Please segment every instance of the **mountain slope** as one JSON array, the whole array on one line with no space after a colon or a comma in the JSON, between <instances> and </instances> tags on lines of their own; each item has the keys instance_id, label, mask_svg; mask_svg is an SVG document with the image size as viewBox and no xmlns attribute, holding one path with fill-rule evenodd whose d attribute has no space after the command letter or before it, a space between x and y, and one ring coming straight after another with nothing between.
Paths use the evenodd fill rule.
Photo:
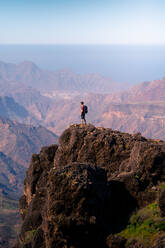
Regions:
<instances>
[{"instance_id":1,"label":"mountain slope","mask_svg":"<svg viewBox=\"0 0 165 248\"><path fill-rule=\"evenodd\" d=\"M0 116L0 141L1 139L0 146L0 188L2 193L6 196L11 199L15 199L19 196L22 191L23 186L23 182L25 174L25 168L27 167L33 152L38 152L42 146L49 145L47 144L57 143L58 137L53 133L41 126L40 127L36 127L25 125L9 120L4 117Z\"/></svg>"},{"instance_id":2,"label":"mountain slope","mask_svg":"<svg viewBox=\"0 0 165 248\"><path fill-rule=\"evenodd\" d=\"M12 160L12 159L4 154L5 153L0 152L0 185L1 195L0 197L4 196L9 199L18 199L18 198L22 192L23 184L23 179L25 175L25 168L21 165Z\"/></svg>"},{"instance_id":3,"label":"mountain slope","mask_svg":"<svg viewBox=\"0 0 165 248\"><path fill-rule=\"evenodd\" d=\"M20 209L23 222L17 245L15 247L20 248L33 247L52 248L69 247L82 248L86 247L107 248L131 248L135 247L148 248L162 247L165 239L164 217L165 205L164 199L165 191L161 192L161 187L164 187L165 173L165 142L157 142L153 140L148 140L139 134L133 135L103 128L97 128L90 124L86 125L73 125L65 130L59 139L59 145L54 145L41 149L40 154L33 154L30 165L26 175L24 190L24 194L20 200ZM127 235L126 229L130 216L142 208L141 215L138 211L136 219L131 218L131 225L128 225L129 235L132 234L133 240ZM151 234L149 237L144 234ZM124 231L123 235L120 231Z\"/></svg>"},{"instance_id":4,"label":"mountain slope","mask_svg":"<svg viewBox=\"0 0 165 248\"><path fill-rule=\"evenodd\" d=\"M43 145L49 145L53 143L57 143L57 136L42 126L36 127L19 123L15 121L12 121L4 117L0 116L0 247L4 247L8 248L13 246L14 241L17 235L17 230L19 229L20 223L18 207L18 199L22 193L23 189L23 183L25 176L25 172L29 162L34 149L37 153ZM8 105L8 114L11 110Z\"/></svg>"},{"instance_id":5,"label":"mountain slope","mask_svg":"<svg viewBox=\"0 0 165 248\"><path fill-rule=\"evenodd\" d=\"M0 97L0 115L5 117L17 120L24 120L28 119L29 115L28 111L22 106L15 102L13 98L6 96L4 97Z\"/></svg>"},{"instance_id":6,"label":"mountain slope","mask_svg":"<svg viewBox=\"0 0 165 248\"><path fill-rule=\"evenodd\" d=\"M1 151L6 154L4 155L10 156L13 160L22 165L27 166L29 162L32 152L37 152L39 151L41 147L52 143L57 143L57 136L53 133L45 128L41 126L37 127L21 124L14 121L9 120L4 117L0 116L0 137L1 141L0 146L0 151Z\"/></svg>"},{"instance_id":7,"label":"mountain slope","mask_svg":"<svg viewBox=\"0 0 165 248\"><path fill-rule=\"evenodd\" d=\"M17 120L18 122L23 123L34 125L37 126L35 125L41 124L40 122L45 116L47 111L51 105L52 104L52 100L51 99L41 95L40 92L34 89L27 87L24 85L20 83L7 82L2 80L2 82L0 79L0 99L1 99L0 103L2 106L0 107L1 109L2 115L6 116L8 118L13 120Z\"/></svg>"},{"instance_id":8,"label":"mountain slope","mask_svg":"<svg viewBox=\"0 0 165 248\"><path fill-rule=\"evenodd\" d=\"M119 94L118 96L118 100L124 102L135 102L133 103L139 102L143 103L144 102L164 102L165 100L165 78L160 79L162 80L155 80L148 82L144 82L132 87L132 88L124 93ZM117 99L117 94L116 97ZM114 99L115 101L115 98Z\"/></svg>"},{"instance_id":9,"label":"mountain slope","mask_svg":"<svg viewBox=\"0 0 165 248\"><path fill-rule=\"evenodd\" d=\"M132 101L133 100L138 102L141 101L141 102L145 100L146 101L159 101L157 102L165 101L165 78L164 78L160 80L154 80L150 82L145 82L136 86L136 87L134 86L129 92L128 97L128 101Z\"/></svg>"}]
</instances>

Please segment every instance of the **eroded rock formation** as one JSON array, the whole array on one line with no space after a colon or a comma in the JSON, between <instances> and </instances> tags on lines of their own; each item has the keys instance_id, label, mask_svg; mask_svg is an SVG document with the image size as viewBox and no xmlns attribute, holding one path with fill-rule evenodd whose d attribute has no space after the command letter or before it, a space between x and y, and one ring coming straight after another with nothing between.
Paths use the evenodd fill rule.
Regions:
<instances>
[{"instance_id":1,"label":"eroded rock formation","mask_svg":"<svg viewBox=\"0 0 165 248\"><path fill-rule=\"evenodd\" d=\"M144 206L150 203L156 199L156 188L159 183L164 181L165 177L165 142L161 141L147 140L139 134L133 135L116 131L109 129L97 128L89 124L84 126L78 125L73 125L63 132L59 140L59 146L55 145L48 147L44 147L39 154L34 154L32 157L29 169L28 169L24 185L24 194L20 200L20 209L23 221L22 227L16 247L31 248L54 248L69 247L67 248L102 247L125 247L126 240L122 238L118 239L114 234L120 232L127 224L131 213L136 209Z\"/></svg>"}]
</instances>

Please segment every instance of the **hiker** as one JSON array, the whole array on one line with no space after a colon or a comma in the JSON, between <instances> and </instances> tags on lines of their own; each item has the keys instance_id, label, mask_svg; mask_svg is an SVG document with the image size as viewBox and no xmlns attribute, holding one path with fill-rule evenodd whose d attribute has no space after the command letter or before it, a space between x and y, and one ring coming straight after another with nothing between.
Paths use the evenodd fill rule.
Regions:
<instances>
[{"instance_id":1,"label":"hiker","mask_svg":"<svg viewBox=\"0 0 165 248\"><path fill-rule=\"evenodd\" d=\"M88 109L86 105L84 105L84 102L81 102L81 124L84 124L82 123L86 124L85 114L88 113Z\"/></svg>"}]
</instances>

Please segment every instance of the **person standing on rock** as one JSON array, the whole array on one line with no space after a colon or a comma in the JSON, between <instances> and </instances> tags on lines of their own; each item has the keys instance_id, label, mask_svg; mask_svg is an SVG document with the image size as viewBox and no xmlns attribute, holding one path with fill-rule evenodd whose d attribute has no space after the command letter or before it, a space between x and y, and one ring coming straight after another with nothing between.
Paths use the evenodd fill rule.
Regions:
<instances>
[{"instance_id":1,"label":"person standing on rock","mask_svg":"<svg viewBox=\"0 0 165 248\"><path fill-rule=\"evenodd\" d=\"M81 124L86 124L86 121L85 116L88 112L88 109L86 105L84 105L84 102L81 102Z\"/></svg>"}]
</instances>

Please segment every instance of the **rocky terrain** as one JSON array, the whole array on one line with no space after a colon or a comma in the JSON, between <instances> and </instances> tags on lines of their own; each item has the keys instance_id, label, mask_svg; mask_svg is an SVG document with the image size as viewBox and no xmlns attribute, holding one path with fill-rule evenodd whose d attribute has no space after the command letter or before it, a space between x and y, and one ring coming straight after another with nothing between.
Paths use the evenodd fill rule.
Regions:
<instances>
[{"instance_id":1,"label":"rocky terrain","mask_svg":"<svg viewBox=\"0 0 165 248\"><path fill-rule=\"evenodd\" d=\"M165 191L165 142L158 140L152 140L142 137L140 133L133 135L99 127L97 128L89 124L84 126L78 125L73 125L64 131L59 140L59 145L54 145L42 148L39 154L34 154L31 159L30 166L27 172L24 184L24 194L20 200L20 211L23 221L18 241L15 247L20 248L42 247L47 248L55 247L64 248L104 247L115 248L163 248L165 243L165 203L164 199Z\"/></svg>"}]
</instances>

